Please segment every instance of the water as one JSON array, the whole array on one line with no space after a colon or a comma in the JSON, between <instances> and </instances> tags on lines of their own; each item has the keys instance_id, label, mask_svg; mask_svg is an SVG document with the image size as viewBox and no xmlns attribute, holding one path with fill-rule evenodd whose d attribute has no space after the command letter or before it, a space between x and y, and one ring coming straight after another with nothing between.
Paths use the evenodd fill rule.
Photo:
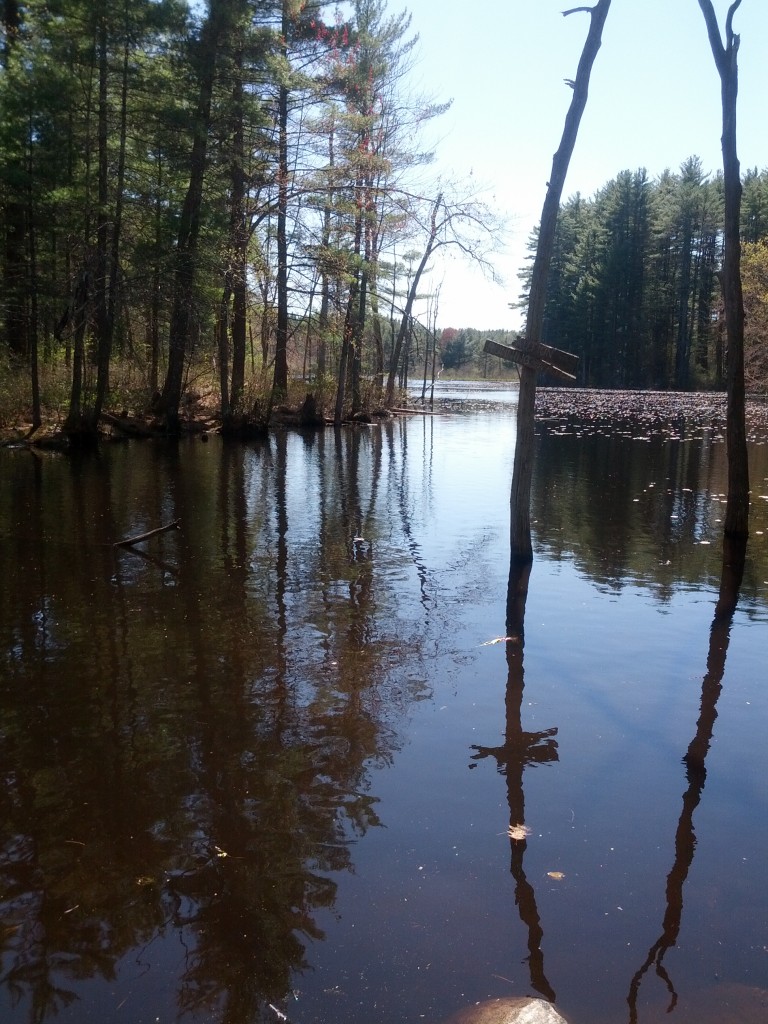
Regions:
<instances>
[{"instance_id":1,"label":"water","mask_svg":"<svg viewBox=\"0 0 768 1024\"><path fill-rule=\"evenodd\" d=\"M437 1020L490 996L537 994L553 999L571 1024L763 1021L768 983L768 898L764 875L768 824L766 723L768 459L763 445L752 446L752 532L738 608L729 629L711 630L720 583L725 444L704 430L674 440L552 421L540 427L533 500L535 558L525 613L525 645L504 641L508 572L508 494L514 442L514 400L487 390L471 404L451 385L447 413L316 435L278 434L262 445L128 443L81 461L50 454L0 452L0 549L5 584L0 592L0 900L0 1019L6 1022L257 1022L364 1024ZM114 542L175 520L181 525L130 550ZM682 757L696 741L705 748L705 772L687 770Z\"/></svg>"}]
</instances>

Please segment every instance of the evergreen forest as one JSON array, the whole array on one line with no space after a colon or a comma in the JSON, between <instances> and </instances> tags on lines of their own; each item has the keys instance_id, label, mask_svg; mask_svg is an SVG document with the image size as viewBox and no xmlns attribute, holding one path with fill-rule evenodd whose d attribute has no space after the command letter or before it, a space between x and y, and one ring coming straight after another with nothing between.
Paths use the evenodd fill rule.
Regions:
<instances>
[{"instance_id":1,"label":"evergreen forest","mask_svg":"<svg viewBox=\"0 0 768 1024\"><path fill-rule=\"evenodd\" d=\"M725 388L725 319L719 277L723 256L723 174L706 174L698 157L687 158L677 173L667 170L652 180L645 169L622 171L588 200L576 193L561 205L547 292L544 341L580 356L578 384L589 387L689 390ZM768 171L751 170L742 176L742 273L746 319L745 334L745 371L748 390L763 391L768 385ZM522 276L526 296L531 274L529 269ZM535 253L536 233L528 245Z\"/></svg>"}]
</instances>

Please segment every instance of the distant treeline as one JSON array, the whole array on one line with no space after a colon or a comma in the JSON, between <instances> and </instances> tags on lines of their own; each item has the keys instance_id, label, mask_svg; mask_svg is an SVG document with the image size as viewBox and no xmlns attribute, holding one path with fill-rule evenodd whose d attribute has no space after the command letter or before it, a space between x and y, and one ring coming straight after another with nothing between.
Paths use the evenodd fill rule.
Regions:
<instances>
[{"instance_id":1,"label":"distant treeline","mask_svg":"<svg viewBox=\"0 0 768 1024\"><path fill-rule=\"evenodd\" d=\"M723 250L723 195L721 175L708 176L698 157L690 157L675 174L668 170L652 180L644 169L623 171L588 199L577 193L561 206L547 299L544 341L580 356L579 385L608 388L704 389L724 387L725 328L718 276ZM746 338L749 387L765 388L764 351L767 343L765 303L768 292L768 171L753 170L743 176L742 231L745 258L744 279L748 325ZM530 268L522 274L525 301L530 282ZM528 246L535 253L536 231Z\"/></svg>"}]
</instances>

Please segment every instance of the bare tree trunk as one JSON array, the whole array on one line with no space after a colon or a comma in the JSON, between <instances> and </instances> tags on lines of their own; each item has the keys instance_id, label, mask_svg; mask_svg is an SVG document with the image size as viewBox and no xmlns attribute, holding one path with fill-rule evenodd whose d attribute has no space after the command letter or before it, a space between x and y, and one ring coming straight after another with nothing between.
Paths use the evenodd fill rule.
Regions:
<instances>
[{"instance_id":1,"label":"bare tree trunk","mask_svg":"<svg viewBox=\"0 0 768 1024\"><path fill-rule=\"evenodd\" d=\"M235 81L233 86L234 126L232 145L233 149L231 172L231 274L233 295L231 388L229 394L229 411L236 415L241 404L244 386L245 373L247 322L247 252L248 236L245 205L246 188L245 173L244 114L243 51L239 47L235 55Z\"/></svg>"},{"instance_id":2,"label":"bare tree trunk","mask_svg":"<svg viewBox=\"0 0 768 1024\"><path fill-rule=\"evenodd\" d=\"M432 356L430 397L429 402L430 410L434 410L434 392L436 376L437 348L438 348L437 325L437 321L441 288L439 287L437 291L433 305L431 322L430 327L432 335Z\"/></svg>"},{"instance_id":3,"label":"bare tree trunk","mask_svg":"<svg viewBox=\"0 0 768 1024\"><path fill-rule=\"evenodd\" d=\"M42 424L41 404L39 374L39 336L38 313L38 283L36 231L33 216L33 207L31 194L28 205L29 224L27 229L29 258L30 291L30 312L29 335L31 386L32 410L32 429L37 430ZM31 158L30 153L30 194L32 189Z\"/></svg>"},{"instance_id":4,"label":"bare tree trunk","mask_svg":"<svg viewBox=\"0 0 768 1024\"><path fill-rule=\"evenodd\" d=\"M288 334L288 255L287 232L288 190L289 169L288 164L288 111L289 93L288 86L285 82L280 85L278 107L278 165L277 244L277 268L276 272L277 304L276 343L273 385L273 398L285 398L288 388L288 365L287 356ZM282 22L283 56L287 58L287 40L290 24L287 0L283 0Z\"/></svg>"},{"instance_id":5,"label":"bare tree trunk","mask_svg":"<svg viewBox=\"0 0 768 1024\"><path fill-rule=\"evenodd\" d=\"M334 418L334 423L337 427L342 422L347 389L347 380L351 373L354 353L361 271L359 265L362 243L363 221L363 212L360 197L360 182L358 181L356 189L357 205L353 251L353 257L356 262L349 288L342 338L342 343L339 362L337 389Z\"/></svg>"},{"instance_id":6,"label":"bare tree trunk","mask_svg":"<svg viewBox=\"0 0 768 1024\"><path fill-rule=\"evenodd\" d=\"M231 274L227 272L221 299L219 305L219 313L216 331L219 365L220 401L222 421L226 422L230 415L231 411L229 389L229 308L231 296Z\"/></svg>"},{"instance_id":7,"label":"bare tree trunk","mask_svg":"<svg viewBox=\"0 0 768 1024\"><path fill-rule=\"evenodd\" d=\"M569 83L573 89L573 96L566 118L560 145L553 158L552 169L543 206L536 254L531 279L525 335L518 343L521 349L530 348L541 341L548 278L554 243L558 212L570 160L574 149L580 122L587 100L591 70L600 47L603 28L612 0L598 0L594 7L579 7L563 12L564 16L580 11L590 13L590 26L574 81ZM530 496L533 468L536 371L521 365L515 454L511 495L511 528L510 533L512 561L532 561L532 549L530 529Z\"/></svg>"},{"instance_id":8,"label":"bare tree trunk","mask_svg":"<svg viewBox=\"0 0 768 1024\"><path fill-rule=\"evenodd\" d=\"M190 176L179 224L178 239L174 257L174 276L173 299L169 332L168 363L160 407L165 416L168 429L174 432L178 429L178 413L182 390L185 361L190 332L194 281L197 264L203 188L207 159L207 148L219 42L224 31L228 8L227 0L211 0L208 14L201 36L201 67L198 101L193 144L190 159Z\"/></svg>"},{"instance_id":9,"label":"bare tree trunk","mask_svg":"<svg viewBox=\"0 0 768 1024\"><path fill-rule=\"evenodd\" d=\"M5 243L3 274L5 340L10 350L20 356L28 355L27 321L25 301L26 269L24 265L27 221L23 201L14 197L12 190L4 203ZM18 0L5 0L2 15L4 38L2 53L2 65L7 67L23 21Z\"/></svg>"},{"instance_id":10,"label":"bare tree trunk","mask_svg":"<svg viewBox=\"0 0 768 1024\"><path fill-rule=\"evenodd\" d=\"M381 218L369 216L366 227L366 261L369 269L368 288L368 299L371 315L371 331L373 343L373 385L371 395L371 404L377 407L381 404L384 381L384 350L379 309L378 282L378 267L381 242ZM372 203L371 213L376 212Z\"/></svg>"},{"instance_id":11,"label":"bare tree trunk","mask_svg":"<svg viewBox=\"0 0 768 1024\"><path fill-rule=\"evenodd\" d=\"M71 433L82 433L83 371L85 352L85 340L90 292L90 274L84 268L80 273L76 283L72 305L73 344L72 365L72 374L69 409L65 429Z\"/></svg>"},{"instance_id":12,"label":"bare tree trunk","mask_svg":"<svg viewBox=\"0 0 768 1024\"><path fill-rule=\"evenodd\" d=\"M157 191L154 207L154 247L152 260L151 293L148 337L150 362L149 379L150 397L153 402L158 392L159 377L160 331L161 275L160 268L162 237L162 208L161 191L163 183L163 171L161 158L158 154L157 165Z\"/></svg>"},{"instance_id":13,"label":"bare tree trunk","mask_svg":"<svg viewBox=\"0 0 768 1024\"><path fill-rule=\"evenodd\" d=\"M266 276L260 283L260 287L262 302L262 313L260 321L260 344L262 364L262 368L265 372L269 359L269 346L271 331L271 322L272 316L268 282Z\"/></svg>"},{"instance_id":14,"label":"bare tree trunk","mask_svg":"<svg viewBox=\"0 0 768 1024\"><path fill-rule=\"evenodd\" d=\"M318 327L317 368L317 379L322 388L326 371L327 333L329 320L330 304L330 277L325 259L320 265L321 285L321 304ZM330 191L324 203L323 216L322 247L325 252L330 245L332 220L331 196ZM332 122L328 135L329 152L328 157L328 165L331 172L335 166L335 129Z\"/></svg>"},{"instance_id":15,"label":"bare tree trunk","mask_svg":"<svg viewBox=\"0 0 768 1024\"><path fill-rule=\"evenodd\" d=\"M395 379L403 347L411 322L412 309L417 295L420 280L429 259L436 246L438 231L437 218L443 199L442 192L437 198L432 210L430 233L426 247L409 289L392 355L386 389L386 403L390 408L394 402L394 395Z\"/></svg>"},{"instance_id":16,"label":"bare tree trunk","mask_svg":"<svg viewBox=\"0 0 768 1024\"><path fill-rule=\"evenodd\" d=\"M726 426L728 466L728 490L724 530L727 537L744 537L748 536L749 499L749 478L745 415L744 347L744 313L740 267L740 216L742 188L737 150L736 113L738 89L738 53L740 37L733 32L733 17L742 0L736 0L730 5L726 20L726 40L723 44L711 0L698 0L705 19L710 44L721 82L722 116L722 145L724 177L724 257L721 279L725 311L727 345L726 360L727 411Z\"/></svg>"},{"instance_id":17,"label":"bare tree trunk","mask_svg":"<svg viewBox=\"0 0 768 1024\"><path fill-rule=\"evenodd\" d=\"M97 348L97 382L94 406L90 416L90 428L95 433L107 389L112 337L108 299L108 260L110 224L109 195L108 126L108 40L106 12L103 1L99 4L97 38L98 83L97 141L98 157L98 215L96 248L95 291Z\"/></svg>"},{"instance_id":18,"label":"bare tree trunk","mask_svg":"<svg viewBox=\"0 0 768 1024\"><path fill-rule=\"evenodd\" d=\"M369 275L368 262L362 270L358 300L358 306L354 329L352 350L351 373L352 412L353 416L362 411L362 393L361 389L362 369L362 349L366 312Z\"/></svg>"},{"instance_id":19,"label":"bare tree trunk","mask_svg":"<svg viewBox=\"0 0 768 1024\"><path fill-rule=\"evenodd\" d=\"M98 51L99 71L98 130L99 169L98 173L99 219L97 231L97 320L98 342L97 385L91 427L95 432L109 386L109 372L114 335L115 313L117 302L119 258L121 237L126 156L128 74L129 70L128 14L127 2L124 6L124 32L120 110L119 149L114 209L109 211L108 96L108 40L106 11L102 10L100 15Z\"/></svg>"},{"instance_id":20,"label":"bare tree trunk","mask_svg":"<svg viewBox=\"0 0 768 1024\"><path fill-rule=\"evenodd\" d=\"M307 305L307 325L305 337L304 352L302 370L302 381L306 382L311 373L312 353L313 315L314 317L313 309L318 279L318 275L316 271L310 288Z\"/></svg>"},{"instance_id":21,"label":"bare tree trunk","mask_svg":"<svg viewBox=\"0 0 768 1024\"><path fill-rule=\"evenodd\" d=\"M375 279L370 282L370 304L372 317L371 322L374 346L374 361L375 398L376 404L380 403L384 381L384 349L379 308L378 283Z\"/></svg>"}]
</instances>

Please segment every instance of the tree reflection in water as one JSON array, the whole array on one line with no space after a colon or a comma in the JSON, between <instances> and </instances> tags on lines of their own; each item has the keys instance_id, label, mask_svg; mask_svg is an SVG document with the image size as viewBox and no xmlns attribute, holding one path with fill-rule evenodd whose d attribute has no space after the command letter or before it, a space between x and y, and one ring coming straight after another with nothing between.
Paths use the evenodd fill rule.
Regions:
<instances>
[{"instance_id":1,"label":"tree reflection in water","mask_svg":"<svg viewBox=\"0 0 768 1024\"><path fill-rule=\"evenodd\" d=\"M710 632L706 674L703 678L699 717L695 734L683 759L688 785L682 797L682 806L675 837L675 858L666 883L666 907L660 936L650 948L646 959L631 980L628 998L630 1024L637 1024L639 991L642 980L652 966L670 994L669 1012L675 1008L678 998L673 982L663 963L667 951L675 946L680 931L683 909L683 888L693 860L696 844L693 816L701 798L706 779L705 761L711 742L717 714L716 707L721 691L732 621L736 609L745 566L746 540L724 536L723 559L719 595Z\"/></svg>"},{"instance_id":2,"label":"tree reflection in water","mask_svg":"<svg viewBox=\"0 0 768 1024\"><path fill-rule=\"evenodd\" d=\"M528 932L528 962L532 988L553 1003L556 995L545 974L542 945L543 935L534 889L524 872L524 857L528 843L523 834L525 825L524 770L529 765L552 763L558 760L557 727L538 732L524 731L522 721L522 706L524 686L524 627L525 609L532 562L512 559L507 594L506 636L505 643L508 675L505 696L505 729L504 744L496 747L474 746L474 761L489 757L495 759L499 773L505 776L510 817L510 832L515 826L522 827L518 834L510 836L511 854L511 872L515 882L515 900L521 919Z\"/></svg>"},{"instance_id":3,"label":"tree reflection in water","mask_svg":"<svg viewBox=\"0 0 768 1024\"><path fill-rule=\"evenodd\" d=\"M692 1019L697 972L722 965L725 983L751 954L750 977L761 978L759 858L764 793L730 794L728 781L743 765L737 732L758 736L757 701L719 745L724 785L707 798L728 801L738 819L707 834L732 850L736 821L750 853L743 877L719 878L709 839L693 872L693 815L703 845L702 791L721 684L732 593L750 644L739 647L739 685L758 695L765 642L765 549L756 535L743 584L722 582L697 728L692 729L702 676L669 700L669 682L689 673L688 629L706 630L712 617L700 600L720 578L719 552L705 543L716 531L723 458L711 440L642 443L614 433L542 435L535 498L541 591L527 597L527 574L497 564L508 500L486 468L500 432L495 414L477 422L430 418L420 446L418 424L393 421L380 429L281 435L255 445L113 446L82 462L1 452L0 541L6 584L0 595L0 1018L40 1022L153 1018L240 1023L276 1019L269 1002L295 1020L390 1020L394 1000L444 1016L470 987L479 997L499 969L517 987L559 1001L573 1020L626 1020L628 986L643 1019L643 998L661 988L654 969L681 993L676 1014ZM635 793L647 794L646 767L667 781L666 736L687 752L682 816L671 766L676 848L659 861L657 836L664 800L648 801L648 855L637 868L638 885L661 891L672 861L663 926L626 946L628 917L595 921L595 900L622 879L606 875L553 892L532 867L548 846L498 838L500 787L476 777L495 768L503 773L510 824L524 826L535 791L537 830L568 846L569 878L588 879L600 840L637 829ZM486 653L474 650L508 585L506 669L484 680ZM687 924L711 915L717 948L665 954L680 938L684 883ZM114 541L177 518L183 528L154 538L139 551L113 550ZM642 708L634 708L635 650L658 659ZM532 691L563 710L557 733L530 708ZM626 634L633 638L611 672L590 683L605 645L618 651ZM416 855L440 869L418 879L419 899L402 900ZM632 777L606 775L631 727ZM660 651L646 650L659 613L673 615ZM525 768L554 762L570 740L568 775ZM584 830L581 844L561 813L573 798ZM742 779L758 789L764 758L760 747ZM755 449L757 479L768 478L765 446ZM606 738L599 746L579 741L590 724ZM548 608L565 628L552 645ZM482 771L467 772L464 751L483 761ZM597 630L582 647L581 624L594 622ZM523 716L524 626L528 675ZM630 927L643 928L647 902Z\"/></svg>"},{"instance_id":4,"label":"tree reflection in water","mask_svg":"<svg viewBox=\"0 0 768 1024\"><path fill-rule=\"evenodd\" d=\"M19 1013L39 1023L75 1004L91 978L125 985L126 964L141 956L152 965L170 957L181 965L163 998L176 1001L178 1012L240 1024L260 1019L268 1003L282 1004L306 964L306 942L322 938L316 915L335 903L338 874L351 870L353 840L380 824L370 784L370 765L389 763L399 740L398 722L416 694L397 671L403 661L419 655L397 613L397 587L376 569L373 515L381 456L381 436L356 433L302 440L278 434L267 444L222 449L217 460L208 456L213 446L156 448L125 459L120 451L82 465L16 461L12 482L24 495L26 518L7 545L15 565L24 566L2 616L5 676L0 687L0 771L6 783L0 795L1 982ZM182 521L182 530L154 539L145 559L111 544L168 517ZM296 508L295 477L287 478L289 442L296 460L316 445L305 463L316 476ZM125 1012L140 1013L146 993L132 968ZM361 483L360 448L368 443L365 485ZM58 522L49 510L59 487ZM361 535L371 542L363 553L354 540Z\"/></svg>"}]
</instances>

